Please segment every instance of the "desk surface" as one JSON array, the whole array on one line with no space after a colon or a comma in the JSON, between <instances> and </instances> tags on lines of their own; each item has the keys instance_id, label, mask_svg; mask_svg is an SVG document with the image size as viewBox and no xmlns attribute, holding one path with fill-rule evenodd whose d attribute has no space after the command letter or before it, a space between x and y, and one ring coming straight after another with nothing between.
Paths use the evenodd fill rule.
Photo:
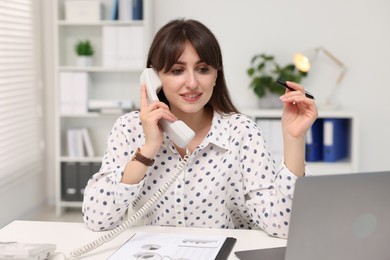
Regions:
<instances>
[{"instance_id":1,"label":"desk surface","mask_svg":"<svg viewBox=\"0 0 390 260\"><path fill-rule=\"evenodd\" d=\"M56 252L61 252L69 256L70 252L83 246L102 236L105 232L94 232L90 230L82 223L58 222L20 221L14 221L0 230L0 241L14 241L26 243L51 243L57 246ZM147 232L186 234L221 235L235 237L237 241L228 260L238 259L233 252L236 251L285 246L288 240L271 237L261 230L241 230L178 227L144 226L135 226L122 233L117 237L79 259L106 259L126 241L133 234L140 231Z\"/></svg>"}]
</instances>

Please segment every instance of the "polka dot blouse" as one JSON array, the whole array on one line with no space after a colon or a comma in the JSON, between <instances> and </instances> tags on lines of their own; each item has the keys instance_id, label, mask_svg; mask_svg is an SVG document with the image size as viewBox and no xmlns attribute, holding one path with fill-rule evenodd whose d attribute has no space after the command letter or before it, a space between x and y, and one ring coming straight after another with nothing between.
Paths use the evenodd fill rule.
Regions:
<instances>
[{"instance_id":1,"label":"polka dot blouse","mask_svg":"<svg viewBox=\"0 0 390 260\"><path fill-rule=\"evenodd\" d=\"M273 236L287 237L294 185L297 177L287 169L283 163L276 165L267 149L262 132L253 120L241 114L224 115L214 112L211 129L203 141L190 156L187 165L174 183L145 216L144 225L160 225L217 228L240 228L244 229L261 228ZM164 185L177 168L182 159L170 140L166 135L153 165L148 169L144 178L140 183L132 185L120 183L127 162L131 159L137 148L144 145L144 136L138 112L131 112L120 117L114 125L110 133L101 168L89 181L85 190L83 205L83 221L93 230L105 230L114 228L127 218L126 211L128 207L141 207Z\"/></svg>"}]
</instances>

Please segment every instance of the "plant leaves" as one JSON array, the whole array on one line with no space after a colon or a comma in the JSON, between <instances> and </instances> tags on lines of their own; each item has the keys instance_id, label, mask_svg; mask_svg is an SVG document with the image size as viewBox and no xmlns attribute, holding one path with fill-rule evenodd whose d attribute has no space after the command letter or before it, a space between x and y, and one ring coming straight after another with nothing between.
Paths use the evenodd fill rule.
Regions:
<instances>
[{"instance_id":1,"label":"plant leaves","mask_svg":"<svg viewBox=\"0 0 390 260\"><path fill-rule=\"evenodd\" d=\"M275 61L273 55L268 55L264 53L254 55L251 61L252 65L247 71L247 73L252 79L249 86L253 87L255 94L259 97L263 97L265 94L267 89L272 93L276 94L281 95L285 93L285 89L276 84L276 80L287 81L291 81L299 83L307 74L296 69L296 67L292 64L288 64L282 67ZM258 64L257 66L254 64Z\"/></svg>"}]
</instances>

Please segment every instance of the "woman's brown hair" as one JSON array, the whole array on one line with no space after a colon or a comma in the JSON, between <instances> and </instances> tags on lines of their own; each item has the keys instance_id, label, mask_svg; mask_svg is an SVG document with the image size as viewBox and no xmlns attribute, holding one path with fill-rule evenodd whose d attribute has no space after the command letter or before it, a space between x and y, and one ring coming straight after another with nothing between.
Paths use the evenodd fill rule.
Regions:
<instances>
[{"instance_id":1,"label":"woman's brown hair","mask_svg":"<svg viewBox=\"0 0 390 260\"><path fill-rule=\"evenodd\" d=\"M214 88L212 96L206 106L208 106L220 113L239 113L233 103L226 85L223 68L221 49L217 40L211 31L204 25L198 21L194 20L177 19L169 22L160 29L156 34L149 50L146 67L152 67L157 71L168 72L177 61L184 51L185 45L188 41L194 47L202 61L211 66L217 70L217 75L216 84ZM160 100L169 104L162 90L159 94Z\"/></svg>"}]
</instances>

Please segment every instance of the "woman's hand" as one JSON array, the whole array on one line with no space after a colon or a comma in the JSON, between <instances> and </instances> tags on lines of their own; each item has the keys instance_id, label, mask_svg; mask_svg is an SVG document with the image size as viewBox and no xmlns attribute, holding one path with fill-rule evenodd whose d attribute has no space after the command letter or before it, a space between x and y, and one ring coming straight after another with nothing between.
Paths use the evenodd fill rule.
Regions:
<instances>
[{"instance_id":1,"label":"woman's hand","mask_svg":"<svg viewBox=\"0 0 390 260\"><path fill-rule=\"evenodd\" d=\"M145 137L145 144L140 148L140 152L144 157L153 159L161 146L163 139L163 133L158 121L161 119L165 119L171 121L175 121L176 117L171 113L168 107L165 103L159 101L155 101L149 104L148 105L147 92L144 83L141 87L140 110L139 117L141 121ZM137 184L143 179L149 166L146 165L136 160L129 160L125 167L121 182L127 184Z\"/></svg>"},{"instance_id":2,"label":"woman's hand","mask_svg":"<svg viewBox=\"0 0 390 260\"><path fill-rule=\"evenodd\" d=\"M279 98L284 102L282 118L282 126L284 134L292 138L304 138L305 135L318 116L318 111L314 99L311 99L305 96L305 92L303 87L297 83L291 82L286 82L287 85L295 90L295 91L286 90L286 93Z\"/></svg>"},{"instance_id":3,"label":"woman's hand","mask_svg":"<svg viewBox=\"0 0 390 260\"><path fill-rule=\"evenodd\" d=\"M163 139L163 133L159 123L159 119L165 119L173 122L178 119L173 115L169 109L168 105L164 103L159 101L155 101L149 104L148 103L146 86L143 84L141 87L140 113L140 118L145 136L145 141L144 150L152 150L155 154L161 146Z\"/></svg>"},{"instance_id":4,"label":"woman's hand","mask_svg":"<svg viewBox=\"0 0 390 260\"><path fill-rule=\"evenodd\" d=\"M305 173L305 135L316 119L318 115L318 111L314 99L311 99L305 96L305 92L303 87L296 83L290 82L285 83L294 90L286 90L286 93L279 98L284 102L282 118L282 124L284 143L284 162L287 168L293 173L298 176L303 176Z\"/></svg>"}]
</instances>

